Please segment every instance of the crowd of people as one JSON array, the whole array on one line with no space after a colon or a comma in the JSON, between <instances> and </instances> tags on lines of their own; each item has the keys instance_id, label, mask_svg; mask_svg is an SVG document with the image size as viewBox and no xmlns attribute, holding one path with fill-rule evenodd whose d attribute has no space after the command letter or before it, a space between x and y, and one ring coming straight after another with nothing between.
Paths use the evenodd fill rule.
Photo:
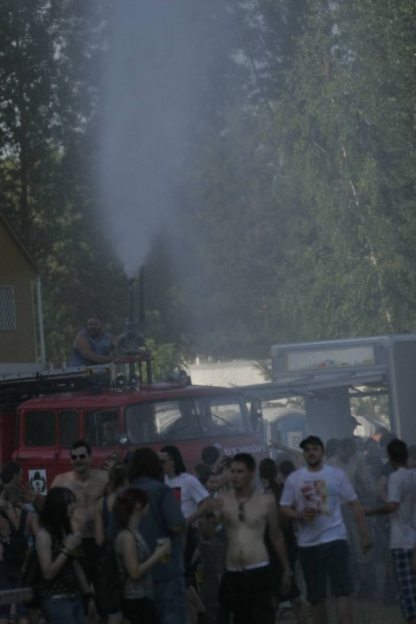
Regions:
<instances>
[{"instance_id":1,"label":"crowd of people","mask_svg":"<svg viewBox=\"0 0 416 624\"><path fill-rule=\"evenodd\" d=\"M116 459L101 469L92 468L92 450L83 439L74 443L69 451L73 470L56 476L46 497L36 495L23 485L21 466L11 461L1 471L0 514L0 590L19 589L21 574L31 548L37 554L39 577L32 601L0 606L0 623L38 624L43 621L53 624L123 624L272 624L289 608L298 623L327 624L326 597L333 595L340 624L353 623L351 596L371 600L400 601L404 620L416 624L416 477L414 449L385 431L370 439L323 440L313 434L302 441L299 450L281 448L275 458L263 458L258 465L251 455L243 452L228 458L217 445L204 448L199 462L188 472L178 448L170 444L156 451L148 447L136 449L124 462Z\"/></svg>"}]
</instances>

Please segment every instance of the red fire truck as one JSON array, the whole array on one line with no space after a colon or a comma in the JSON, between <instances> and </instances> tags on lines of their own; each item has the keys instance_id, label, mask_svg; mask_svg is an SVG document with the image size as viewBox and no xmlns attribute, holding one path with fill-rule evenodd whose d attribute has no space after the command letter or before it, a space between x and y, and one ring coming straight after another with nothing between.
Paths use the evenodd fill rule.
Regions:
<instances>
[{"instance_id":1,"label":"red fire truck","mask_svg":"<svg viewBox=\"0 0 416 624\"><path fill-rule=\"evenodd\" d=\"M24 468L25 476L35 490L45 493L56 474L70 469L69 448L76 439L84 439L92 446L94 464L97 468L115 453L122 457L135 448L148 445L158 450L165 444L174 444L179 447L190 472L200 460L202 447L216 443L222 446L226 455L231 456L237 452L246 451L259 457L267 454L262 432L261 414L236 391L218 387L192 386L185 375L165 383L152 383L150 357L145 350L142 355L126 358L131 371L136 371L129 378L119 375L114 381L110 380L109 369L101 367L66 369L23 376L9 375L0 378L0 465L10 460L18 461Z\"/></svg>"}]
</instances>

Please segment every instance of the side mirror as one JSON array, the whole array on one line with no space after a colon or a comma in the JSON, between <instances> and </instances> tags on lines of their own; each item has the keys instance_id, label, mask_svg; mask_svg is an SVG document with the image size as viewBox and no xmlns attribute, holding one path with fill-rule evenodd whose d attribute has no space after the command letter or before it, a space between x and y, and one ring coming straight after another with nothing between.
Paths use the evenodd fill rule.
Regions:
<instances>
[{"instance_id":1,"label":"side mirror","mask_svg":"<svg viewBox=\"0 0 416 624\"><path fill-rule=\"evenodd\" d=\"M124 432L120 434L119 433L117 440L119 445L124 446L126 446L128 442L128 437L126 433Z\"/></svg>"}]
</instances>

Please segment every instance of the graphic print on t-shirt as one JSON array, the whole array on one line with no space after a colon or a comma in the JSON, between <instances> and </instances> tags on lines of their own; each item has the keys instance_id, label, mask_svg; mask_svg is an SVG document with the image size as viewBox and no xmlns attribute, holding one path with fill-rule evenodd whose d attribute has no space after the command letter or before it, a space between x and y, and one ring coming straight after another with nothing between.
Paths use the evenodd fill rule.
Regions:
<instances>
[{"instance_id":1,"label":"graphic print on t-shirt","mask_svg":"<svg viewBox=\"0 0 416 624\"><path fill-rule=\"evenodd\" d=\"M329 515L329 500L327 484L325 480L319 479L321 480L312 480L304 481L301 487L301 491L303 502L303 509L313 509L317 514L324 515Z\"/></svg>"}]
</instances>

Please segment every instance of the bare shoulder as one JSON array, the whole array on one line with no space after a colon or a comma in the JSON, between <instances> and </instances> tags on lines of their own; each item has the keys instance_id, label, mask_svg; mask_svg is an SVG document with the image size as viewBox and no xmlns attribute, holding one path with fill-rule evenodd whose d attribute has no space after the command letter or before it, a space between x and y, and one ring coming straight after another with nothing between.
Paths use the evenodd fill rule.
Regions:
<instances>
[{"instance_id":1,"label":"bare shoulder","mask_svg":"<svg viewBox=\"0 0 416 624\"><path fill-rule=\"evenodd\" d=\"M124 548L130 548L134 546L134 538L131 532L127 530L121 530L118 534L115 540L115 546L118 552Z\"/></svg>"},{"instance_id":2,"label":"bare shoulder","mask_svg":"<svg viewBox=\"0 0 416 624\"><path fill-rule=\"evenodd\" d=\"M57 474L53 481L51 485L51 488L58 487L70 487L73 485L74 481L74 475L72 471L68 472Z\"/></svg>"}]
</instances>

